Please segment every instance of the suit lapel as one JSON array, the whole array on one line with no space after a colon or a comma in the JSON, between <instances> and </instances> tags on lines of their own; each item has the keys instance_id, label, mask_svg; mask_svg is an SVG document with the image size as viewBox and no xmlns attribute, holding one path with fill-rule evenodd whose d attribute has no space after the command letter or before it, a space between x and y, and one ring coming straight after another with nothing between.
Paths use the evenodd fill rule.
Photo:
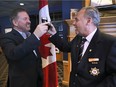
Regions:
<instances>
[{"instance_id":1,"label":"suit lapel","mask_svg":"<svg viewBox=\"0 0 116 87\"><path fill-rule=\"evenodd\" d=\"M80 36L78 40L76 42L76 56L78 56L79 52L79 51L81 40L82 37Z\"/></svg>"},{"instance_id":2,"label":"suit lapel","mask_svg":"<svg viewBox=\"0 0 116 87\"><path fill-rule=\"evenodd\" d=\"M79 47L79 44L81 40L81 36L77 35L75 39L74 37L74 42L72 43L72 47L73 49L71 51L71 55L74 57L71 57L71 58L73 62L74 66L77 65L78 59L79 49L78 51Z\"/></svg>"},{"instance_id":3,"label":"suit lapel","mask_svg":"<svg viewBox=\"0 0 116 87\"><path fill-rule=\"evenodd\" d=\"M15 37L17 44L23 43L24 39L25 40L21 35L19 32L14 29L13 28L11 32L13 35L13 37ZM32 52L36 57L40 57L39 56L38 48L34 49Z\"/></svg>"},{"instance_id":4,"label":"suit lapel","mask_svg":"<svg viewBox=\"0 0 116 87\"><path fill-rule=\"evenodd\" d=\"M13 28L11 33L15 36L16 36L17 42L18 40L20 44L21 43L25 40L24 39L19 32L14 29Z\"/></svg>"},{"instance_id":5,"label":"suit lapel","mask_svg":"<svg viewBox=\"0 0 116 87\"><path fill-rule=\"evenodd\" d=\"M83 62L80 62L79 66L82 65L86 64L84 63L87 62L89 57L94 57L96 53L95 51L98 51L95 49L99 48L97 47L101 45L99 45L101 42L101 35L99 30L97 28L97 30L90 43L84 55L83 56L81 61Z\"/></svg>"}]
</instances>

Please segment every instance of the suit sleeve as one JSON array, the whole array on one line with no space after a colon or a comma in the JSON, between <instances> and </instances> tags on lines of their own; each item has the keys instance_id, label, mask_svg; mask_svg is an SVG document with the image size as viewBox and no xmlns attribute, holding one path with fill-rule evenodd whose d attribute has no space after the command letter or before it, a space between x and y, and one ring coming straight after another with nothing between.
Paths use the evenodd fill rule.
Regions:
<instances>
[{"instance_id":1,"label":"suit sleeve","mask_svg":"<svg viewBox=\"0 0 116 87\"><path fill-rule=\"evenodd\" d=\"M20 39L16 40L16 38L14 38L14 36L9 35L11 36L7 35L6 35L0 38L0 40L3 51L8 59L13 60L17 60L17 61L22 59L29 55L29 54L33 52L33 50L39 46L40 44L40 42L34 35L33 33L31 36L26 39L27 40L21 41Z\"/></svg>"},{"instance_id":2,"label":"suit sleeve","mask_svg":"<svg viewBox=\"0 0 116 87\"><path fill-rule=\"evenodd\" d=\"M58 33L54 35L50 38L48 39L61 51L66 52L70 52L71 48L71 43L70 43L63 41L64 40L59 37L61 36L58 36Z\"/></svg>"},{"instance_id":3,"label":"suit sleeve","mask_svg":"<svg viewBox=\"0 0 116 87\"><path fill-rule=\"evenodd\" d=\"M107 60L106 63L106 69L107 75L105 79L99 84L98 85L97 87L116 87L116 42L115 42L112 47Z\"/></svg>"}]
</instances>

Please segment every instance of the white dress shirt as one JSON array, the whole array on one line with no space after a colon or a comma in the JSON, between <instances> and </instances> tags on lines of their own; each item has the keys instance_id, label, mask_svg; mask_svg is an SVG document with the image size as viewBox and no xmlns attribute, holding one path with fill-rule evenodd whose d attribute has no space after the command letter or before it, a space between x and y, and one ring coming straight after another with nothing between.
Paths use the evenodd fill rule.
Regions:
<instances>
[{"instance_id":1,"label":"white dress shirt","mask_svg":"<svg viewBox=\"0 0 116 87\"><path fill-rule=\"evenodd\" d=\"M22 32L16 29L15 30L19 32L24 39L25 39L31 35L31 33L29 32Z\"/></svg>"},{"instance_id":2,"label":"white dress shirt","mask_svg":"<svg viewBox=\"0 0 116 87\"><path fill-rule=\"evenodd\" d=\"M97 30L97 27L93 32L89 34L86 38L87 41L84 43L84 48L83 49L82 56L83 56L88 47L90 42L91 42L91 38L92 39L94 35Z\"/></svg>"}]
</instances>

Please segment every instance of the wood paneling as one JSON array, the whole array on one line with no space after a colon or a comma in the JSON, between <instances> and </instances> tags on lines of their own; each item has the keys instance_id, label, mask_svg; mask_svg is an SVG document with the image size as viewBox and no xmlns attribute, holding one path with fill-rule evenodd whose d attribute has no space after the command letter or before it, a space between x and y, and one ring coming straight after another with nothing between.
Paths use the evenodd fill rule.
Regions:
<instances>
[{"instance_id":1,"label":"wood paneling","mask_svg":"<svg viewBox=\"0 0 116 87\"><path fill-rule=\"evenodd\" d=\"M109 17L101 17L101 22L99 26L99 29L103 32L111 35L116 36L116 16L111 16Z\"/></svg>"},{"instance_id":2,"label":"wood paneling","mask_svg":"<svg viewBox=\"0 0 116 87\"><path fill-rule=\"evenodd\" d=\"M85 0L85 6L90 6L91 0Z\"/></svg>"},{"instance_id":3,"label":"wood paneling","mask_svg":"<svg viewBox=\"0 0 116 87\"><path fill-rule=\"evenodd\" d=\"M57 62L58 61L62 61L63 59L63 53L61 51L60 53L56 53Z\"/></svg>"},{"instance_id":4,"label":"wood paneling","mask_svg":"<svg viewBox=\"0 0 116 87\"><path fill-rule=\"evenodd\" d=\"M64 68L63 75L63 79L62 83L63 87L65 86L68 87L69 83L69 73L70 75L69 66L69 62L67 61L63 61L63 70Z\"/></svg>"}]
</instances>

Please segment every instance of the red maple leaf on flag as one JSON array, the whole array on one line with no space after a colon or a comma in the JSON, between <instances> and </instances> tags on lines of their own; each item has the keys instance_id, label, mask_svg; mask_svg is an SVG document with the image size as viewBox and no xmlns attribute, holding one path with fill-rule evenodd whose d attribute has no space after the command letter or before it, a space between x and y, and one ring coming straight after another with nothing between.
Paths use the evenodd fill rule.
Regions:
<instances>
[{"instance_id":1,"label":"red maple leaf on flag","mask_svg":"<svg viewBox=\"0 0 116 87\"><path fill-rule=\"evenodd\" d=\"M40 38L41 42L41 46L38 48L43 50L40 51L41 56L46 59L47 59L48 56L52 56L52 53L50 52L51 46L50 47L51 43L48 39L50 35L44 34L46 35L44 35Z\"/></svg>"}]
</instances>

